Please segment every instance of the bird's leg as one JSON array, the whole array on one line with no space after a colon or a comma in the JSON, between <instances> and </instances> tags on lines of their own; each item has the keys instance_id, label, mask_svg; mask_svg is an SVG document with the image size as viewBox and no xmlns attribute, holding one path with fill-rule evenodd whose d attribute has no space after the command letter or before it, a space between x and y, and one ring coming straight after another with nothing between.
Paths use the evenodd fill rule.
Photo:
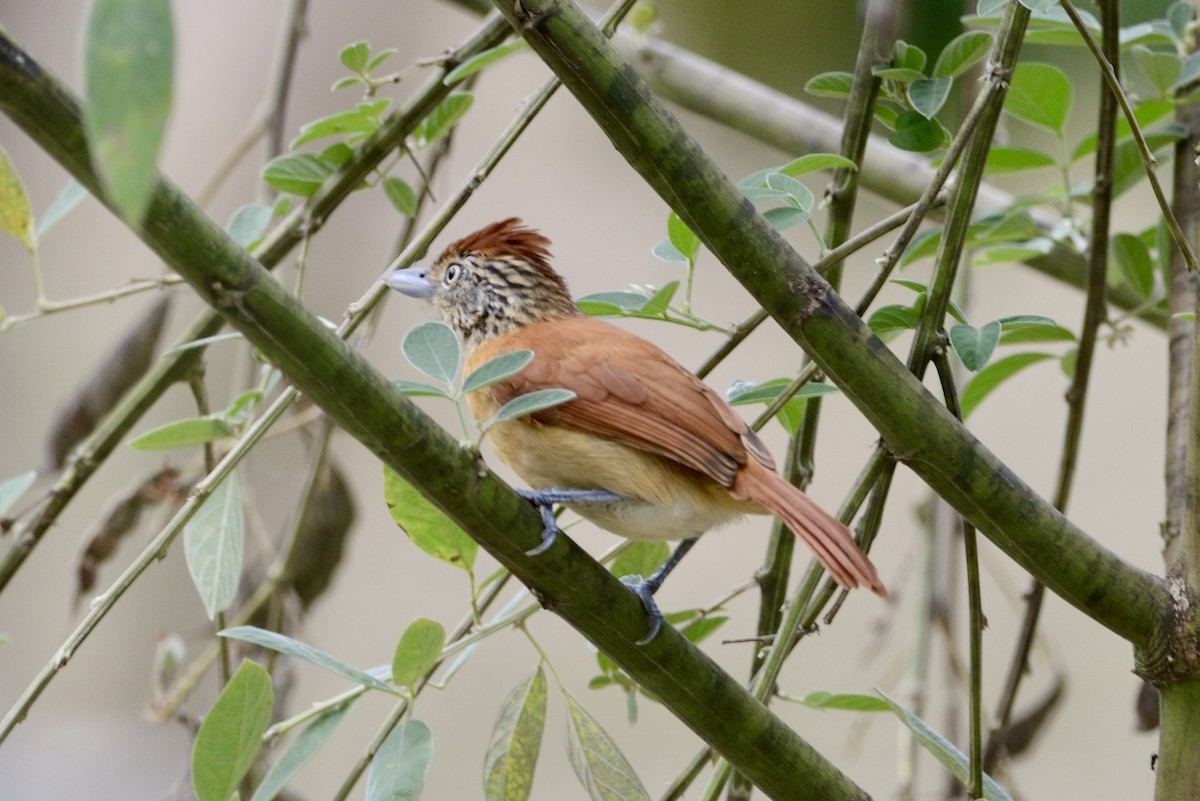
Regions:
<instances>
[{"instance_id":1,"label":"bird's leg","mask_svg":"<svg viewBox=\"0 0 1200 801\"><path fill-rule=\"evenodd\" d=\"M663 616L653 597L668 575L697 542L698 537L692 537L681 542L662 565L648 578L633 576L622 577L621 581L635 593L645 606L651 621L650 632L642 639L637 641L637 645L645 645L652 641L661 630L663 623Z\"/></svg>"},{"instance_id":2,"label":"bird's leg","mask_svg":"<svg viewBox=\"0 0 1200 801\"><path fill-rule=\"evenodd\" d=\"M627 500L623 496L603 490L567 489L520 490L516 492L537 507L542 517L543 524L542 541L538 546L525 553L530 556L535 556L545 552L553 545L559 531L553 509L554 504L571 503L605 503Z\"/></svg>"}]
</instances>

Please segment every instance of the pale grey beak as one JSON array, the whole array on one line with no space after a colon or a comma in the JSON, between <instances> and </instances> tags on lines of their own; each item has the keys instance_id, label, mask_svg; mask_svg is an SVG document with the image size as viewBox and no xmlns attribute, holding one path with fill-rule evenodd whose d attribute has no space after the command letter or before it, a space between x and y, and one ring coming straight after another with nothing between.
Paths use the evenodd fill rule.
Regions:
<instances>
[{"instance_id":1,"label":"pale grey beak","mask_svg":"<svg viewBox=\"0 0 1200 801\"><path fill-rule=\"evenodd\" d=\"M385 275L383 279L387 286L407 296L423 299L429 299L433 292L433 286L427 279L427 268L423 266L413 266L407 268L393 270Z\"/></svg>"}]
</instances>

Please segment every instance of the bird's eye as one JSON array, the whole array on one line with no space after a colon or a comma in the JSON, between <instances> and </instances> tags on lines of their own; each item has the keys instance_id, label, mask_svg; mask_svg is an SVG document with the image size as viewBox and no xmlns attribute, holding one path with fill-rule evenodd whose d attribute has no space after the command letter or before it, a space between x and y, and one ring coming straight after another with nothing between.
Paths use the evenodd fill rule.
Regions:
<instances>
[{"instance_id":1,"label":"bird's eye","mask_svg":"<svg viewBox=\"0 0 1200 801\"><path fill-rule=\"evenodd\" d=\"M444 280L444 284L451 284L457 281L461 276L463 271L461 266L457 263L452 263L447 269L445 273Z\"/></svg>"}]
</instances>

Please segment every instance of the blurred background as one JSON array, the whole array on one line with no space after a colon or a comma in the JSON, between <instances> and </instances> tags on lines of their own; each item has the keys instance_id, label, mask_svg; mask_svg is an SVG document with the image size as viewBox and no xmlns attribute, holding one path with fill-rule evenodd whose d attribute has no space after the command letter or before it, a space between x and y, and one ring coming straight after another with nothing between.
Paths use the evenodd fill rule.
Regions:
<instances>
[{"instance_id":1,"label":"blurred background","mask_svg":"<svg viewBox=\"0 0 1200 801\"><path fill-rule=\"evenodd\" d=\"M159 634L178 633L194 655L208 642L212 631L177 546L136 584L82 647L0 751L0 799L65 798L151 800L176 797L190 759L190 733L179 724L146 721L152 659ZM623 161L566 91L559 93L434 248L501 217L520 216L553 239L555 262L577 295L683 278L679 268L651 257L650 248L665 236L666 207ZM1152 794L1154 735L1134 733L1132 652L1123 642L1051 596L1042 619L1053 660L1065 673L1066 695L1033 753L1009 766L1009 788L1025 798L1130 799ZM1160 573L1166 337L1136 323L1129 339L1098 353L1071 516L1087 532L1138 566ZM468 609L464 575L420 553L387 517L377 459L344 434L333 445L353 489L359 517L340 573L296 636L359 667L386 664L405 625L423 615L451 628ZM262 106L288 3L213 0L174 4L177 51L174 109L159 164L186 192L198 192ZM905 694L916 583L914 568L927 490L902 468L873 557L893 591L895 606L856 593L836 624L804 642L785 669L780 689L798 697L814 691ZM853 3L730 3L713 0L658 0L661 37L794 96L819 71L853 69L860 23ZM151 293L33 321L0 335L0 479L46 464L46 432L59 411L126 329L159 295ZM74 567L85 535L112 498L156 466L195 459L194 453L144 454L122 446L80 494L0 598L0 708L7 709L75 626ZM313 0L299 58L287 129L349 106L355 90L329 91L343 71L336 53L357 39L398 50L395 67L438 55L468 37L480 20L455 4L431 1ZM434 730L434 757L425 798L481 798L482 759L500 700L538 661L525 639L508 632L483 643L446 691L425 691L414 712ZM644 697L634 726L617 689L587 690L597 664L590 645L555 617L542 613L530 624L570 691L603 722L655 798L701 747L700 740ZM315 312L336 322L388 264L402 221L380 191L352 195L310 246L304 299ZM970 419L973 430L1034 488L1052 494L1061 445L1066 379L1049 361L1007 384ZM163 273L152 252L90 198L46 236L39 253L49 298L69 299ZM896 787L902 728L891 717L820 711L780 702L773 708L876 798ZM525 52L484 74L433 190L440 201L451 193L549 71ZM770 526L757 518L706 538L659 597L665 609L701 606L750 578L762 559ZM997 265L973 271L970 312L976 322L1016 313L1045 314L1076 330L1083 315L1080 294L1018 265ZM0 24L46 68L80 92L79 44L87 3L0 1ZM812 496L835 509L875 444L876 435L847 401L835 395L825 403ZM1019 620L1024 574L985 542L985 704L995 703ZM276 533L303 478L295 446L281 440L259 448L243 475L253 526ZM390 708L386 699L366 697L291 787L306 799L331 796ZM769 323L708 379L721 392L735 379L763 380L791 373L800 358L791 342ZM691 113L680 112L683 123L733 178L794 158ZM0 119L0 139L25 183L35 214L45 211L68 176L6 119ZM564 700L551 688L547 731L532 795L541 801L584 797L564 754ZM694 303L699 314L724 324L743 320L755 305L711 256L701 256ZM403 332L429 314L411 301L392 298L366 353L389 376L418 378L399 352ZM8 237L0 241L0 303L10 315L33 309L34 295L24 250ZM1073 142L1094 124L1096 85L1081 53L1030 47L1025 58L1055 61L1077 77ZM694 368L720 343L720 336L638 321L623 323ZM247 370L243 346L226 342L206 356L214 407L239 392ZM223 224L238 206L263 197L256 150L225 184L207 210ZM343 680L299 664L290 700L292 712L344 690ZM153 515L100 572L96 591L106 588L167 518ZM1117 228L1135 232L1154 222L1153 205L1139 189L1119 201ZM134 430L195 414L186 387L178 386ZM759 599L750 592L733 601L722 637L752 635ZM737 677L745 677L753 646L712 640L704 648ZM170 342L203 307L186 287L176 288L165 341ZM846 296L856 298L869 279L882 242L847 265ZM613 545L612 535L579 525L571 535L595 554ZM866 194L859 200L858 229L895 208ZM946 779L928 760L922 765L924 797L939 797ZM186 708L201 716L216 695L216 679L210 675ZM1035 656L1029 699L1051 683L1045 654ZM818 253L808 232L795 228L788 235L809 259ZM418 73L382 94L399 99L425 78ZM1166 3L1124 3L1138 17L1160 14ZM764 430L776 455L785 451L783 431L774 423ZM447 427L457 425L445 404L425 404ZM952 19L957 12L934 6L918 19ZM908 302L908 291L894 289L883 302ZM276 273L291 282L294 258ZM481 553L480 577L495 564ZM927 262L905 276L923 280ZM808 181L820 197L824 175Z\"/></svg>"}]
</instances>

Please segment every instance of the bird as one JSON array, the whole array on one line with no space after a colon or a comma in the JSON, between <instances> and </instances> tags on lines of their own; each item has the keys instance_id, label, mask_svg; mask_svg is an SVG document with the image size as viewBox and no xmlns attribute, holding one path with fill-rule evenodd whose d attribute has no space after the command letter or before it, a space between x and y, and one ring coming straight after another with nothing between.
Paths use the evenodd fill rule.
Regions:
<instances>
[{"instance_id":1,"label":"bird","mask_svg":"<svg viewBox=\"0 0 1200 801\"><path fill-rule=\"evenodd\" d=\"M540 389L561 388L575 393L569 402L496 424L486 434L494 453L533 489L521 493L541 509L545 529L542 550L552 544L557 530L551 508L557 502L612 533L631 539L682 540L653 576L622 579L643 601L652 622L642 644L655 638L663 622L653 595L701 534L750 514L775 514L805 543L838 584L846 588L865 586L885 599L888 594L873 564L858 546L848 528L775 472L774 460L762 440L716 392L654 344L636 334L584 314L571 296L564 278L551 266L550 240L514 216L489 225L450 244L434 262L388 271L383 282L402 294L428 301L439 318L456 332L464 346L464 375L501 354L529 349L533 358L523 369L499 383L468 393L465 400L476 421L487 421L509 400Z\"/></svg>"}]
</instances>

